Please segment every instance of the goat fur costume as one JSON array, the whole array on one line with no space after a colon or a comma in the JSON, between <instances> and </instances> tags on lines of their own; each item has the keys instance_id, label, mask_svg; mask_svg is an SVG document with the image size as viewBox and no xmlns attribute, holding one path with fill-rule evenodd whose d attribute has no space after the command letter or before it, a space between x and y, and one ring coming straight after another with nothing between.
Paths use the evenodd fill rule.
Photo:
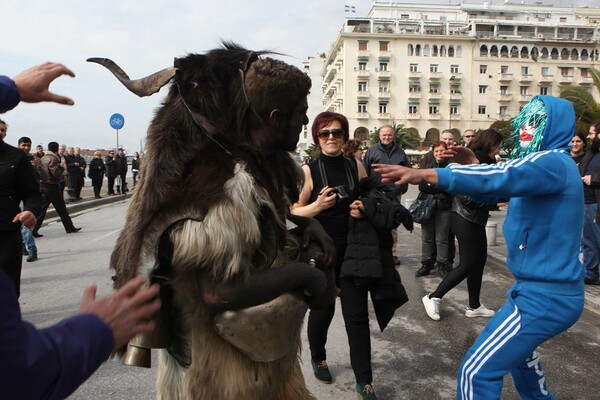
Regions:
<instances>
[{"instance_id":1,"label":"goat fur costume","mask_svg":"<svg viewBox=\"0 0 600 400\"><path fill-rule=\"evenodd\" d=\"M161 286L161 296L171 296L162 302L172 320L172 345L160 350L157 385L158 397L162 399L220 399L224 400L255 399L296 400L315 399L306 388L299 362L301 317L292 349L280 359L268 362L255 362L216 333L213 319L204 305L197 281L198 273L209 274L215 282L242 282L254 271L276 268L289 262L295 246L285 228L285 217L289 204L297 200L302 178L301 172L287 152L280 150L267 157L260 154L250 143L248 136L248 116L252 111L244 90L244 69L254 62L260 62L260 54L227 43L223 47L202 55L194 54L174 61L176 71L167 97L155 114L147 133L145 159L140 172L141 177L130 203L125 224L111 257L111 267L115 269L115 286L119 287L137 275L160 270L166 283ZM128 78L119 67L121 77Z\"/></svg>"}]
</instances>

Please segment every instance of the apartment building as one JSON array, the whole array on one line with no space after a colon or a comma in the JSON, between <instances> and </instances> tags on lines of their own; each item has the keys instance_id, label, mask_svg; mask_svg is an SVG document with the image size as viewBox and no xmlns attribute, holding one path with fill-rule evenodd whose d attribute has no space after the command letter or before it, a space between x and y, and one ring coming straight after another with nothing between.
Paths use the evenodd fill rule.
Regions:
<instances>
[{"instance_id":1,"label":"apartment building","mask_svg":"<svg viewBox=\"0 0 600 400\"><path fill-rule=\"evenodd\" d=\"M495 120L509 120L536 94L558 95L564 85L582 85L597 94L588 68L598 66L600 46L600 8L565 8L537 3L533 5L509 3L495 4L487 2L481 4L433 5L401 4L395 1L375 0L367 18L347 18L323 65L322 104L324 109L342 113L348 117L354 136L367 141L369 132L385 124L402 124L418 133L428 143L438 138L442 129L453 128L462 131L468 128L480 129L489 127Z\"/></svg>"}]
</instances>

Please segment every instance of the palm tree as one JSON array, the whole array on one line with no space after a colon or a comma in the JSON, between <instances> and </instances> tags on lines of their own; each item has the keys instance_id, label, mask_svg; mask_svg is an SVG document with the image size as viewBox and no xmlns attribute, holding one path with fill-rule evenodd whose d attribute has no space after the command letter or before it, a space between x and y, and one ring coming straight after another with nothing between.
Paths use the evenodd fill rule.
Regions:
<instances>
[{"instance_id":1,"label":"palm tree","mask_svg":"<svg viewBox=\"0 0 600 400\"><path fill-rule=\"evenodd\" d=\"M593 96L592 93L585 88L580 86L568 86L560 91L560 97L570 101L573 103L576 115L576 129L586 132L590 124L595 121L600 120L600 105ZM590 68L589 71L594 83L594 85L600 93L600 71L594 68Z\"/></svg>"}]
</instances>

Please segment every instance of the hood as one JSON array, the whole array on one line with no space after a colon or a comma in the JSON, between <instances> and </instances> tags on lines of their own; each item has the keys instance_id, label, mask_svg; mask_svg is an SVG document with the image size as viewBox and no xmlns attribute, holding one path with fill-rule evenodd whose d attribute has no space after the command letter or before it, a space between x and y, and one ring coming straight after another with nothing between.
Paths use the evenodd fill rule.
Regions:
<instances>
[{"instance_id":1,"label":"hood","mask_svg":"<svg viewBox=\"0 0 600 400\"><path fill-rule=\"evenodd\" d=\"M547 112L547 120L545 129L543 135L542 145L540 150L550 150L570 147L570 142L575 133L575 113L573 105L570 101L564 99L548 96L541 95L533 97L543 101Z\"/></svg>"},{"instance_id":2,"label":"hood","mask_svg":"<svg viewBox=\"0 0 600 400\"><path fill-rule=\"evenodd\" d=\"M513 132L511 135L513 146L510 156L513 159L517 159L539 151L546 150L563 149L569 147L570 143L575 131L575 113L572 103L564 99L549 96L539 95L533 97L531 101L525 105L516 117L512 121ZM521 132L521 128L529 126L534 127L535 131L531 144L524 150L519 146L520 141L519 137ZM523 132L527 132L526 128Z\"/></svg>"}]
</instances>

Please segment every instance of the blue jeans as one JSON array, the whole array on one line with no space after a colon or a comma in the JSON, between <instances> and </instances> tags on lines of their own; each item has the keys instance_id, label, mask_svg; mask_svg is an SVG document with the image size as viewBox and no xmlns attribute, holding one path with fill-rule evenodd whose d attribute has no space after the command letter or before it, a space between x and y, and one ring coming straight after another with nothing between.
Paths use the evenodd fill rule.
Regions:
<instances>
[{"instance_id":1,"label":"blue jeans","mask_svg":"<svg viewBox=\"0 0 600 400\"><path fill-rule=\"evenodd\" d=\"M31 229L28 229L23 225L22 224L21 229L22 240L27 250L30 254L33 253L37 253L37 249L33 235Z\"/></svg>"},{"instance_id":2,"label":"blue jeans","mask_svg":"<svg viewBox=\"0 0 600 400\"><path fill-rule=\"evenodd\" d=\"M586 277L592 280L598 280L599 276L600 254L600 221L595 221L595 218L597 210L597 204L585 204L584 209L584 220L582 240L582 247L583 263L586 269Z\"/></svg>"}]
</instances>

